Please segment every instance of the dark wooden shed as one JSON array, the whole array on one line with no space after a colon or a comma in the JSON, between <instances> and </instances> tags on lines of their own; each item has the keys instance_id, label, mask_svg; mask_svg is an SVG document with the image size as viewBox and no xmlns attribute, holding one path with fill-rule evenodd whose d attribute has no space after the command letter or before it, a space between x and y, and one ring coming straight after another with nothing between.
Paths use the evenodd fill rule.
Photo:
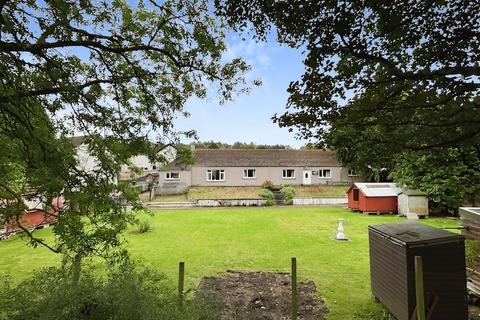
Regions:
<instances>
[{"instance_id":1,"label":"dark wooden shed","mask_svg":"<svg viewBox=\"0 0 480 320\"><path fill-rule=\"evenodd\" d=\"M407 320L414 319L416 301L415 290L414 256L421 256L423 261L426 313L431 315L429 319L440 320L468 320L464 239L462 235L457 234L411 221L404 222L369 226L370 264L372 294L388 308L391 313L400 320Z\"/></svg>"}]
</instances>

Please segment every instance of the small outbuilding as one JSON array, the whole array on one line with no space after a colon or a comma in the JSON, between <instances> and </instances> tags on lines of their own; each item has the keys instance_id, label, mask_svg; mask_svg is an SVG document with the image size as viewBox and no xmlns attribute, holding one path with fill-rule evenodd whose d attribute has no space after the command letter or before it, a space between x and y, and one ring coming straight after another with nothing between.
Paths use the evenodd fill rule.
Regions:
<instances>
[{"instance_id":1,"label":"small outbuilding","mask_svg":"<svg viewBox=\"0 0 480 320\"><path fill-rule=\"evenodd\" d=\"M411 221L369 226L370 269L372 294L399 320L407 320L416 319L416 302L414 256L420 256L423 261L423 268L425 300L427 319L442 320L468 320L467 307L467 297L465 263L465 252L464 237L458 234Z\"/></svg>"},{"instance_id":2,"label":"small outbuilding","mask_svg":"<svg viewBox=\"0 0 480 320\"><path fill-rule=\"evenodd\" d=\"M425 193L417 190L403 190L398 196L398 213L402 215L409 217L414 217L427 216L429 212L428 199Z\"/></svg>"},{"instance_id":3,"label":"small outbuilding","mask_svg":"<svg viewBox=\"0 0 480 320\"><path fill-rule=\"evenodd\" d=\"M395 183L354 183L347 192L348 198L348 207L352 210L364 212L393 213L398 213L398 203L397 196L402 192L401 188L397 187Z\"/></svg>"}]
</instances>

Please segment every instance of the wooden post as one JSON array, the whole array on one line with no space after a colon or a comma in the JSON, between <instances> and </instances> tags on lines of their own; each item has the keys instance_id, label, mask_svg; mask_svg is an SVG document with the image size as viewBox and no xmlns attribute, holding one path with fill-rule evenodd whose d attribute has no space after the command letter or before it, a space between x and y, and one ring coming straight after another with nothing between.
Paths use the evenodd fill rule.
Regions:
<instances>
[{"instance_id":1,"label":"wooden post","mask_svg":"<svg viewBox=\"0 0 480 320\"><path fill-rule=\"evenodd\" d=\"M184 290L184 278L185 264L184 262L180 262L179 265L179 269L178 288L178 303L181 308L183 306Z\"/></svg>"},{"instance_id":2,"label":"wooden post","mask_svg":"<svg viewBox=\"0 0 480 320\"><path fill-rule=\"evenodd\" d=\"M416 300L416 304L417 320L425 320L425 311L424 290L423 267L422 260L422 256L414 256L415 268L415 278Z\"/></svg>"},{"instance_id":3,"label":"wooden post","mask_svg":"<svg viewBox=\"0 0 480 320\"><path fill-rule=\"evenodd\" d=\"M297 299L297 267L296 258L292 256L291 261L291 286L292 284L291 293L291 318L292 320L296 320L297 318L297 306L298 308Z\"/></svg>"}]
</instances>

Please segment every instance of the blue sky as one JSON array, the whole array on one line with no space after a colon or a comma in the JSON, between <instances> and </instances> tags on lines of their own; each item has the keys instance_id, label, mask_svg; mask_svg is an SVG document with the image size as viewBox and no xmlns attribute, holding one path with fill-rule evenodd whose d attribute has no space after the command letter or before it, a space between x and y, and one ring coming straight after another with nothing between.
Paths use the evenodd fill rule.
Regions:
<instances>
[{"instance_id":1,"label":"blue sky","mask_svg":"<svg viewBox=\"0 0 480 320\"><path fill-rule=\"evenodd\" d=\"M270 119L274 113L284 113L288 97L287 89L290 82L299 79L303 73L304 69L300 50L279 45L275 40L271 39L267 42L258 43L252 40L242 41L238 35L230 33L227 38L228 49L225 56L226 59L241 57L250 65L252 69L247 76L247 80L262 79L262 86L253 88L249 94L237 97L235 101L222 105L211 102L195 99L190 100L186 105L186 109L191 115L188 119L177 119L177 129L183 130L192 129L196 130L201 141L212 140L232 143L236 141L249 142L260 144L286 144L297 148L305 144L306 140L299 140L295 139L294 133L289 133L287 128L280 128Z\"/></svg>"}]
</instances>

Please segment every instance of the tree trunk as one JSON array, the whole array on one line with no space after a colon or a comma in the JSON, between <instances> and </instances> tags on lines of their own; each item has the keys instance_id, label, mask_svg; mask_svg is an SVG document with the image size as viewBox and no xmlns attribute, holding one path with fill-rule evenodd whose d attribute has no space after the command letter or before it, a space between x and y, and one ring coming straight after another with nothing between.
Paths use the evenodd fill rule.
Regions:
<instances>
[{"instance_id":1,"label":"tree trunk","mask_svg":"<svg viewBox=\"0 0 480 320\"><path fill-rule=\"evenodd\" d=\"M82 258L81 254L77 253L74 258L73 260L72 269L72 283L75 287L78 285L80 277L81 266L81 262Z\"/></svg>"}]
</instances>

